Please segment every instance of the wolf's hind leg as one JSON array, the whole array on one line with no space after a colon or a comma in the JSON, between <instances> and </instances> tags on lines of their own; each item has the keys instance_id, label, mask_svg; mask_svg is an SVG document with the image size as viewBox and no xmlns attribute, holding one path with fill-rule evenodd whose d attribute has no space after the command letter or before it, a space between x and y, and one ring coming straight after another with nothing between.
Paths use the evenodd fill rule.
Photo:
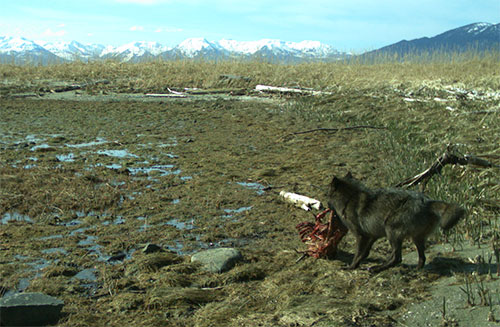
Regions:
<instances>
[{"instance_id":1,"label":"wolf's hind leg","mask_svg":"<svg viewBox=\"0 0 500 327\"><path fill-rule=\"evenodd\" d=\"M348 269L354 269L358 267L361 261L362 260L366 258L368 256L372 246L375 241L375 239L360 235L357 235L357 246L356 253L350 266L348 266Z\"/></svg>"},{"instance_id":2,"label":"wolf's hind leg","mask_svg":"<svg viewBox=\"0 0 500 327\"><path fill-rule=\"evenodd\" d=\"M426 259L425 254L425 237L416 237L412 239L415 245L416 245L419 259L418 260L417 269L421 269L424 267Z\"/></svg>"}]
</instances>

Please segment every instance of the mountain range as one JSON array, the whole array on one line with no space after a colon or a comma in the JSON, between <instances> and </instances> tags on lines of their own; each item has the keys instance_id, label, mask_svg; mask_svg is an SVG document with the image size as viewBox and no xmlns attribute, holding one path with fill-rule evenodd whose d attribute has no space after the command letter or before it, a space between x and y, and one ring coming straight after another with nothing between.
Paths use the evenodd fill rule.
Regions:
<instances>
[{"instance_id":1,"label":"mountain range","mask_svg":"<svg viewBox=\"0 0 500 327\"><path fill-rule=\"evenodd\" d=\"M140 62L159 58L166 60L191 58L198 59L219 60L237 58L261 58L273 61L295 62L305 60L336 60L349 56L349 54L338 51L328 45L315 41L289 42L279 40L267 39L256 41L239 41L231 40L209 41L203 38L190 38L173 47L168 47L156 42L133 42L117 47L94 44L83 44L76 41L51 43L42 41L35 41L20 37L0 37L0 63L10 63L21 64L30 63L41 64L58 63L77 60L99 60L112 59L124 62Z\"/></svg>"},{"instance_id":2,"label":"mountain range","mask_svg":"<svg viewBox=\"0 0 500 327\"><path fill-rule=\"evenodd\" d=\"M219 41L209 41L203 38L190 38L173 47L168 47L157 42L134 42L116 47L97 44L83 44L76 41L51 43L42 41L35 41L20 37L12 37L0 36L0 63L27 64L25 63L43 64L58 63L78 60L82 61L112 59L124 62L139 62L157 59L167 60L192 58L197 59L219 60L232 59L260 59L286 63L317 60L327 61L349 58L352 54L339 51L330 46L317 41L290 42L271 39L265 39L257 41L239 41L223 39ZM463 51L468 49L483 50L500 49L500 24L480 23L475 23L451 30L430 38L426 37L408 41L404 40L399 42L367 53L396 53L403 55L410 52L417 53L428 51Z\"/></svg>"},{"instance_id":3,"label":"mountain range","mask_svg":"<svg viewBox=\"0 0 500 327\"><path fill-rule=\"evenodd\" d=\"M469 50L481 52L488 51L500 51L500 24L480 23L474 23L450 30L433 37L424 37L408 41L404 40L364 54L364 55L383 54L387 54L392 55L396 54L401 58L409 54L416 55L424 53L431 53L435 52L442 53L461 53Z\"/></svg>"}]
</instances>

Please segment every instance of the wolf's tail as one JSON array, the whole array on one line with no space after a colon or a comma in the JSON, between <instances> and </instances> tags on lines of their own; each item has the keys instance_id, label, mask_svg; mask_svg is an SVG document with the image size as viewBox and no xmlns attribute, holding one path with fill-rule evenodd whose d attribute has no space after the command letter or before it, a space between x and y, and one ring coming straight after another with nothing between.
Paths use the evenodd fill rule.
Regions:
<instances>
[{"instance_id":1,"label":"wolf's tail","mask_svg":"<svg viewBox=\"0 0 500 327\"><path fill-rule=\"evenodd\" d=\"M462 208L456 204L452 204L440 201L433 201L431 204L431 210L440 216L440 227L445 230L447 230L455 226L460 219L465 216L466 211Z\"/></svg>"}]
</instances>

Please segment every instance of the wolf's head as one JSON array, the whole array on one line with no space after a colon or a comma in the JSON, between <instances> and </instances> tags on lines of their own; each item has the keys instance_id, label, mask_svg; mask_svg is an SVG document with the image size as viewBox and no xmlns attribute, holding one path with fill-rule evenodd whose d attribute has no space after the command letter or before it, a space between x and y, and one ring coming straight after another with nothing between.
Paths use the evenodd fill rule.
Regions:
<instances>
[{"instance_id":1,"label":"wolf's head","mask_svg":"<svg viewBox=\"0 0 500 327\"><path fill-rule=\"evenodd\" d=\"M340 177L334 176L330 184L329 193L329 194L340 188L343 188L343 186L354 183L359 182L354 177L350 171L343 177Z\"/></svg>"},{"instance_id":2,"label":"wolf's head","mask_svg":"<svg viewBox=\"0 0 500 327\"><path fill-rule=\"evenodd\" d=\"M328 203L330 208L335 208L341 206L349 200L353 196L362 191L363 186L358 180L354 178L350 171L344 177L340 177L334 176L330 184L328 194Z\"/></svg>"}]
</instances>

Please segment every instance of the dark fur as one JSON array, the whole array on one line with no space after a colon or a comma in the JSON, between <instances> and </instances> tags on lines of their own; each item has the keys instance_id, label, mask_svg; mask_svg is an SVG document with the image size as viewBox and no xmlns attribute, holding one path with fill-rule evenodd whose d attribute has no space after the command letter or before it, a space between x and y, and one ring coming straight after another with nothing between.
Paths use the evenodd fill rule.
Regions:
<instances>
[{"instance_id":1,"label":"dark fur","mask_svg":"<svg viewBox=\"0 0 500 327\"><path fill-rule=\"evenodd\" d=\"M334 177L331 183L328 198L329 207L335 210L340 219L349 230L356 237L357 247L355 255L349 268L354 269L358 267L361 261L367 257L374 242L379 238L386 237L389 241L392 248L392 253L386 263L372 268L373 271L380 271L398 264L402 261L402 243L405 238L411 238L416 245L419 257L418 268L422 268L425 263L425 242L428 236L438 225L445 230L452 228L465 214L465 210L454 204L432 200L421 193L395 188L369 189L349 174L342 178Z\"/></svg>"}]
</instances>

